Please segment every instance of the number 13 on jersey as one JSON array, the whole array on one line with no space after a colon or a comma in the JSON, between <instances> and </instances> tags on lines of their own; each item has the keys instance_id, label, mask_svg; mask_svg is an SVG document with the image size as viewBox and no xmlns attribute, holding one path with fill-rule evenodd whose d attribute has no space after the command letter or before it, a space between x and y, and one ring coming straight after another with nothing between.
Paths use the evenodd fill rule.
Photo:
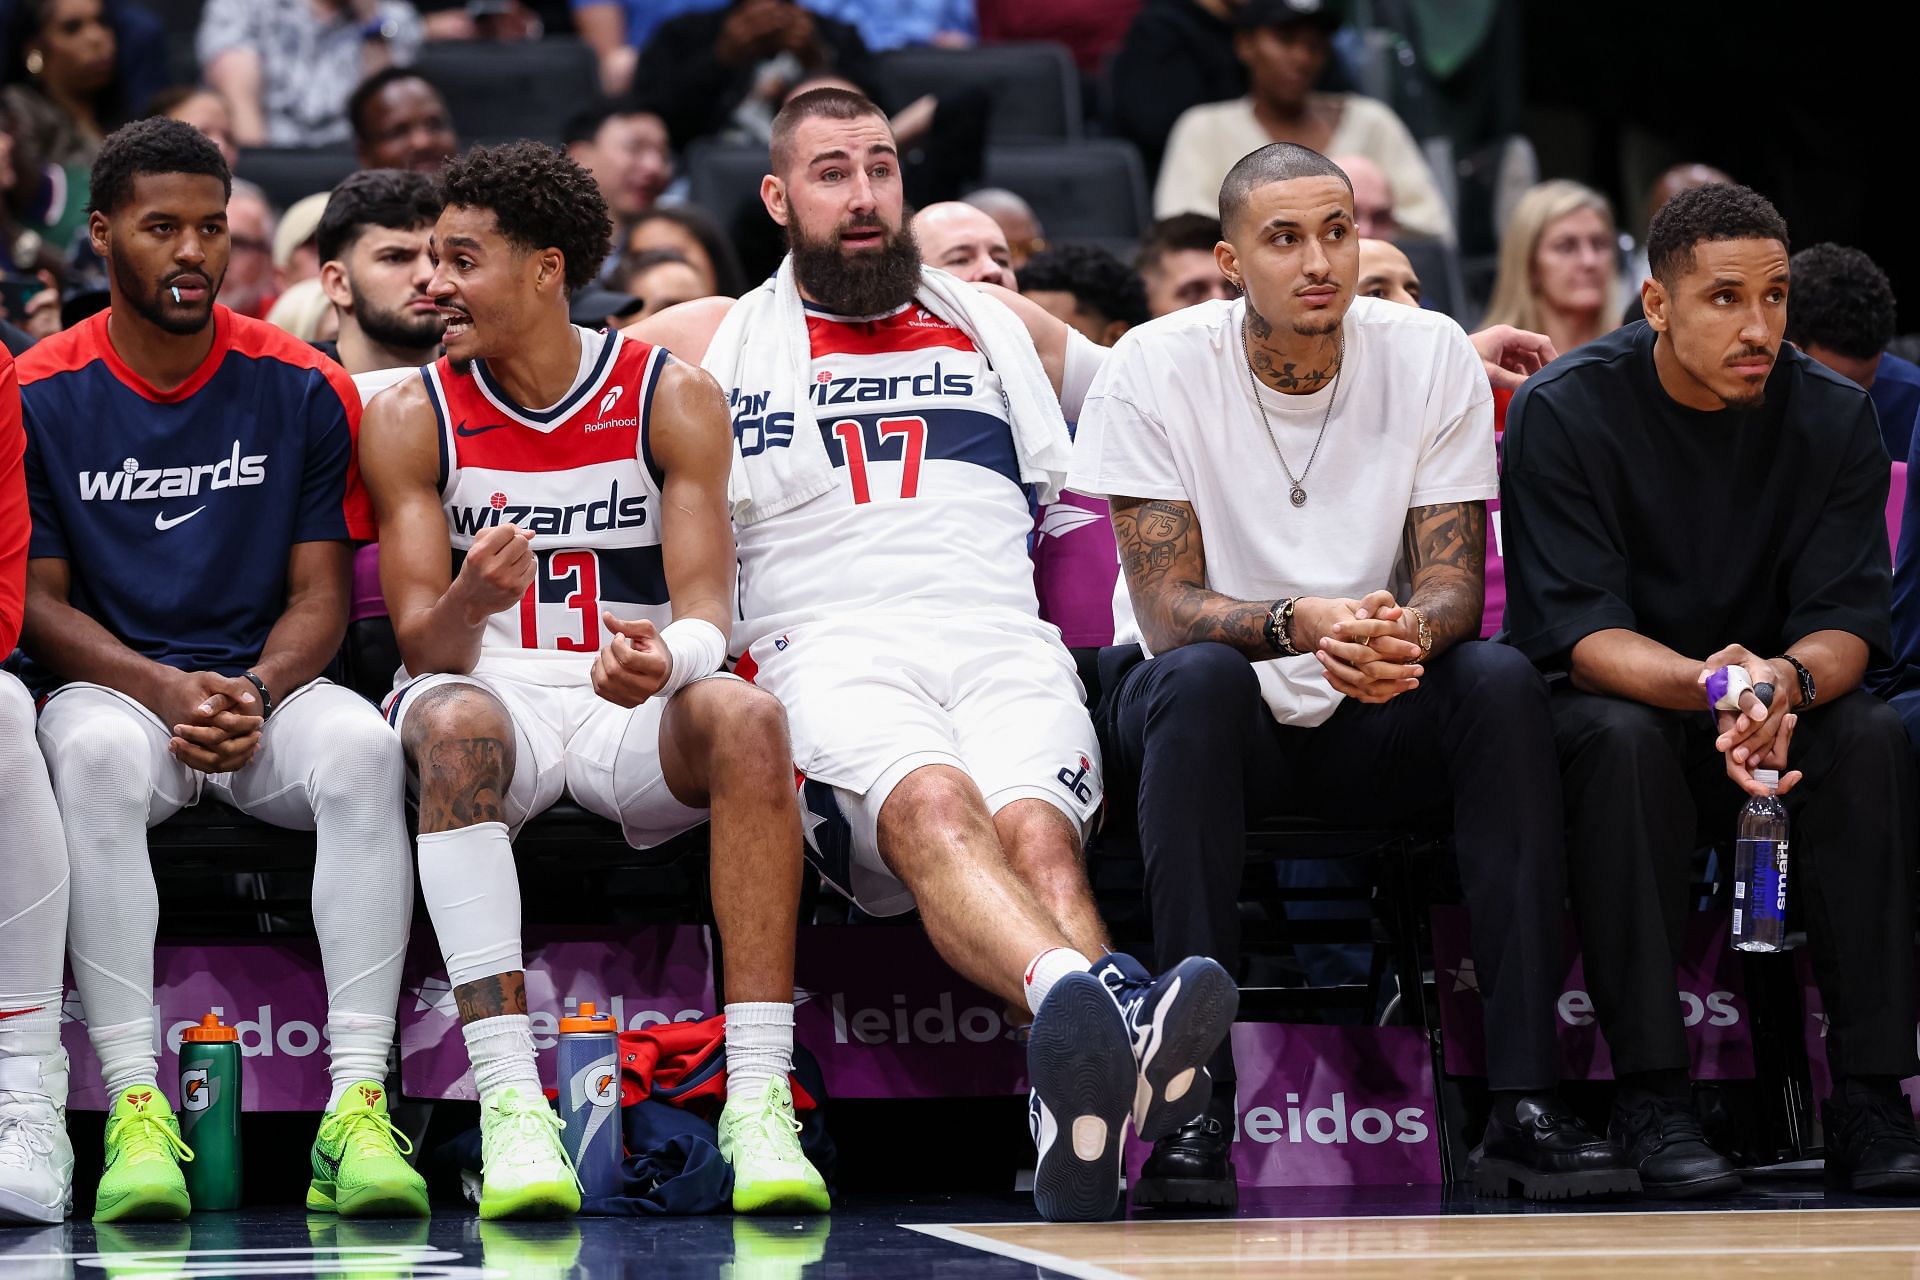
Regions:
<instances>
[{"instance_id":1,"label":"number 13 on jersey","mask_svg":"<svg viewBox=\"0 0 1920 1280\"><path fill-rule=\"evenodd\" d=\"M521 646L530 649L548 648L573 652L596 652L602 646L599 619L600 578L597 554L590 550L567 550L536 554L538 567L535 578L520 602Z\"/></svg>"}]
</instances>

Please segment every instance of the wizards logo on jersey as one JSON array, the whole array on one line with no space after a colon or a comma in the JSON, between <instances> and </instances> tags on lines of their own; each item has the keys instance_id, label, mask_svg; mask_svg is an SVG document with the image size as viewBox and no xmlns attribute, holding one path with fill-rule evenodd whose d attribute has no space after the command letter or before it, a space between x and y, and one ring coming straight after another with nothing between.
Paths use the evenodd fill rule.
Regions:
<instances>
[{"instance_id":1,"label":"wizards logo on jersey","mask_svg":"<svg viewBox=\"0 0 1920 1280\"><path fill-rule=\"evenodd\" d=\"M513 502L504 492L495 491L483 507L449 500L445 509L454 534L471 537L485 529L509 523L534 534L555 535L639 528L647 525L646 495L622 495L617 480L610 482L605 496L593 501L560 506Z\"/></svg>"},{"instance_id":2,"label":"wizards logo on jersey","mask_svg":"<svg viewBox=\"0 0 1920 1280\"><path fill-rule=\"evenodd\" d=\"M1055 779L1083 803L1090 803L1093 797L1092 788L1087 782L1087 777L1093 767L1089 757L1082 753L1078 758L1078 767L1068 766L1060 768Z\"/></svg>"}]
</instances>

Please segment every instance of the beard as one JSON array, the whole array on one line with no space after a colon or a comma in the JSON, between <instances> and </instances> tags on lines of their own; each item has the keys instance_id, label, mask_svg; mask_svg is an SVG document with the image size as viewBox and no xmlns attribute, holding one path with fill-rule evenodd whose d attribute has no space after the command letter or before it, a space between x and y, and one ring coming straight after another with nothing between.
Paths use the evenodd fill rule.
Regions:
<instances>
[{"instance_id":1,"label":"beard","mask_svg":"<svg viewBox=\"0 0 1920 1280\"><path fill-rule=\"evenodd\" d=\"M845 224L823 239L814 241L794 222L787 229L796 283L821 306L841 316L871 316L890 312L913 300L921 283L920 253L911 226L911 211L905 211L899 228L885 238L880 249L848 257L841 249L840 234L847 229L881 227L877 219Z\"/></svg>"},{"instance_id":2,"label":"beard","mask_svg":"<svg viewBox=\"0 0 1920 1280\"><path fill-rule=\"evenodd\" d=\"M436 346L441 339L446 322L438 312L411 313L405 307L385 308L377 306L360 291L355 283L349 281L354 317L364 335L376 345L392 349L422 350Z\"/></svg>"},{"instance_id":3,"label":"beard","mask_svg":"<svg viewBox=\"0 0 1920 1280\"><path fill-rule=\"evenodd\" d=\"M110 247L108 264L111 276L123 299L137 314L163 331L176 336L189 336L203 331L211 321L214 301L224 280L224 272L217 278L192 270L172 271L149 289L130 260L115 245ZM205 303L191 307L171 301L168 289L183 278L208 285Z\"/></svg>"}]
</instances>

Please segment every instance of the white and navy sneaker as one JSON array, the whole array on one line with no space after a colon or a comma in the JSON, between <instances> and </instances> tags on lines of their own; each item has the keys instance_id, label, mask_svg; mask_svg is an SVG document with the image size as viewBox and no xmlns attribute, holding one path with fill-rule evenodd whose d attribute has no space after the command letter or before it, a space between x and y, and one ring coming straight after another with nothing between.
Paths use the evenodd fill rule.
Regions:
<instances>
[{"instance_id":1,"label":"white and navy sneaker","mask_svg":"<svg viewBox=\"0 0 1920 1280\"><path fill-rule=\"evenodd\" d=\"M1036 1208L1047 1221L1096 1221L1113 1217L1118 1210L1125 1131L1138 1076L1127 1028L1103 985L1088 972L1075 972L1062 977L1051 990L1035 1018L1027 1047L1031 1086L1029 1121L1038 1152L1034 1186Z\"/></svg>"},{"instance_id":2,"label":"white and navy sneaker","mask_svg":"<svg viewBox=\"0 0 1920 1280\"><path fill-rule=\"evenodd\" d=\"M1128 1032L1138 1075L1131 1116L1135 1131L1144 1141L1156 1142L1202 1114L1210 1097L1212 1081L1205 1064L1230 1031L1238 1007L1238 989L1231 976L1215 960L1190 956L1156 979L1130 956L1109 952L1091 970L1121 1010Z\"/></svg>"}]
</instances>

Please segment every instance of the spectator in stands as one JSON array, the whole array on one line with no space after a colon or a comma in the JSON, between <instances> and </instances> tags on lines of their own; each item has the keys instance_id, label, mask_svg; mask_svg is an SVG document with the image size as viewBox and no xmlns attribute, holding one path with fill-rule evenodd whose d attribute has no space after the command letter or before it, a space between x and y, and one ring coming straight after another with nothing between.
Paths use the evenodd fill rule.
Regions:
<instances>
[{"instance_id":1,"label":"spectator in stands","mask_svg":"<svg viewBox=\"0 0 1920 1280\"><path fill-rule=\"evenodd\" d=\"M682 253L702 276L702 296L737 297L746 287L740 264L730 243L707 213L692 206L655 207L636 219L626 233L625 252L633 257L655 249L672 249Z\"/></svg>"},{"instance_id":2,"label":"spectator in stands","mask_svg":"<svg viewBox=\"0 0 1920 1280\"><path fill-rule=\"evenodd\" d=\"M209 796L274 825L316 833L312 908L326 983L330 1095L312 1155L307 1204L341 1213L427 1216L426 1185L401 1156L383 1098L412 901L401 744L369 703L324 679L346 629L351 540L372 535L372 517L353 462L358 398L343 372L309 347L215 303L226 262L227 167L213 144L183 122L146 118L106 139L93 169L90 232L97 251L110 262L111 308L37 346L20 364L32 527L24 640L30 683L48 695L37 730L66 829L73 884L69 947L110 1106L95 1220L186 1218L191 1206L179 1161L187 1151L159 1082L153 979L158 913L146 829ZM99 479L97 494L73 485L75 475Z\"/></svg>"},{"instance_id":3,"label":"spectator in stands","mask_svg":"<svg viewBox=\"0 0 1920 1280\"><path fill-rule=\"evenodd\" d=\"M1222 236L1219 218L1201 214L1180 214L1154 222L1144 239L1135 265L1145 285L1149 307L1155 319L1211 299L1231 300L1235 295L1232 285L1221 272L1214 251Z\"/></svg>"},{"instance_id":4,"label":"spectator in stands","mask_svg":"<svg viewBox=\"0 0 1920 1280\"><path fill-rule=\"evenodd\" d=\"M0 828L7 832L6 872L0 876L0 1082L9 1123L0 1127L0 1227L14 1222L60 1224L67 1214L74 1158L64 1119L68 1096L68 1066L60 1041L64 988L62 973L70 883L64 835L43 760L34 744L34 700L19 678L0 670ZM22 630L30 531L20 400L13 361L0 352L0 653L12 654Z\"/></svg>"},{"instance_id":5,"label":"spectator in stands","mask_svg":"<svg viewBox=\"0 0 1920 1280\"><path fill-rule=\"evenodd\" d=\"M20 0L13 10L3 97L17 134L45 162L82 171L90 166L104 135L125 120L129 105L116 69L116 36L102 0Z\"/></svg>"},{"instance_id":6,"label":"spectator in stands","mask_svg":"<svg viewBox=\"0 0 1920 1280\"><path fill-rule=\"evenodd\" d=\"M230 168L237 162L238 149L234 141L231 110L223 96L215 91L195 86L174 86L163 91L150 101L147 114L179 120L192 126L213 141Z\"/></svg>"},{"instance_id":7,"label":"spectator in stands","mask_svg":"<svg viewBox=\"0 0 1920 1280\"><path fill-rule=\"evenodd\" d=\"M1551 341L1544 335L1496 324L1476 331L1468 337L1480 355L1491 386L1496 391L1496 431L1504 429L1499 420L1508 396L1530 376L1558 357ZM1415 307L1421 306L1422 287L1418 276L1404 252L1390 242L1363 238L1360 243L1357 294Z\"/></svg>"},{"instance_id":8,"label":"spectator in stands","mask_svg":"<svg viewBox=\"0 0 1920 1280\"><path fill-rule=\"evenodd\" d=\"M277 219L263 191L255 185L239 178L233 181L227 212L227 235L230 258L221 288L221 302L235 312L254 318L262 318L275 290L273 250Z\"/></svg>"},{"instance_id":9,"label":"spectator in stands","mask_svg":"<svg viewBox=\"0 0 1920 1280\"><path fill-rule=\"evenodd\" d=\"M423 19L424 38L428 41L467 41L508 42L538 40L546 32L564 33L570 29L570 6L566 0L462 0L413 0Z\"/></svg>"},{"instance_id":10,"label":"spectator in stands","mask_svg":"<svg viewBox=\"0 0 1920 1280\"><path fill-rule=\"evenodd\" d=\"M1160 171L1169 135L1176 122L1190 107L1237 97L1247 92L1247 71L1235 50L1234 17L1245 0L1145 0L1127 32L1107 74L1112 87L1109 125L1139 148L1150 176ZM1330 14L1323 18L1329 32L1338 27L1339 20ZM1301 2L1297 7L1304 13L1319 6Z\"/></svg>"},{"instance_id":11,"label":"spectator in stands","mask_svg":"<svg viewBox=\"0 0 1920 1280\"><path fill-rule=\"evenodd\" d=\"M624 94L632 84L638 51L645 48L659 26L683 14L706 12L723 7L729 0L571 0L573 21L581 39L594 50L599 60L601 91L610 98Z\"/></svg>"},{"instance_id":12,"label":"spectator in stands","mask_svg":"<svg viewBox=\"0 0 1920 1280\"><path fill-rule=\"evenodd\" d=\"M1400 229L1394 215L1392 188L1385 174L1376 163L1363 154L1352 153L1332 157L1334 163L1346 173L1353 186L1355 206L1354 213L1356 234L1365 239L1390 240L1396 238Z\"/></svg>"},{"instance_id":13,"label":"spectator in stands","mask_svg":"<svg viewBox=\"0 0 1920 1280\"><path fill-rule=\"evenodd\" d=\"M972 283L989 283L1010 289L1016 286L1007 239L996 221L980 210L962 202L941 202L917 212L911 224L923 262Z\"/></svg>"},{"instance_id":14,"label":"spectator in stands","mask_svg":"<svg viewBox=\"0 0 1920 1280\"><path fill-rule=\"evenodd\" d=\"M1019 292L1103 347L1112 347L1126 331L1151 319L1144 285L1138 274L1104 249L1089 245L1068 244L1036 253L1017 273Z\"/></svg>"},{"instance_id":15,"label":"spectator in stands","mask_svg":"<svg viewBox=\"0 0 1920 1280\"><path fill-rule=\"evenodd\" d=\"M310 345L318 346L332 341L338 332L332 306L318 278L308 278L293 283L276 295L264 318L267 323Z\"/></svg>"},{"instance_id":16,"label":"spectator in stands","mask_svg":"<svg viewBox=\"0 0 1920 1280\"><path fill-rule=\"evenodd\" d=\"M631 102L625 104L603 103L577 114L567 127L566 149L569 155L592 174L616 221L616 238L631 221L652 208L674 179L674 163L665 123L656 112Z\"/></svg>"},{"instance_id":17,"label":"spectator in stands","mask_svg":"<svg viewBox=\"0 0 1920 1280\"><path fill-rule=\"evenodd\" d=\"M274 282L276 290L283 291L297 283L319 277L321 260L317 245L318 230L330 193L320 192L302 198L289 207L277 222L273 237Z\"/></svg>"},{"instance_id":18,"label":"spectator in stands","mask_svg":"<svg viewBox=\"0 0 1920 1280\"><path fill-rule=\"evenodd\" d=\"M1067 47L1082 77L1091 79L1105 74L1109 59L1120 46L1139 8L1139 0L1051 0L1042 6L1027 0L978 0L975 6L981 43L988 45L1021 42L1059 43Z\"/></svg>"},{"instance_id":19,"label":"spectator in stands","mask_svg":"<svg viewBox=\"0 0 1920 1280\"><path fill-rule=\"evenodd\" d=\"M854 26L814 14L795 0L733 0L722 10L684 14L661 24L641 53L635 80L666 120L674 146L683 148L696 139L736 129L759 141L768 138L772 118L790 87L811 73L832 73L864 86L871 82L869 53Z\"/></svg>"},{"instance_id":20,"label":"spectator in stands","mask_svg":"<svg viewBox=\"0 0 1920 1280\"><path fill-rule=\"evenodd\" d=\"M708 288L706 278L683 252L664 248L647 251L624 259L615 277L618 290L641 299L643 306L631 316L632 321L642 320L672 306L714 295Z\"/></svg>"},{"instance_id":21,"label":"spectator in stands","mask_svg":"<svg viewBox=\"0 0 1920 1280\"><path fill-rule=\"evenodd\" d=\"M195 46L206 83L223 94L232 108L235 139L242 146L315 147L346 143L352 132L345 108L357 83L386 66L411 62L423 38L420 16L406 0L206 0Z\"/></svg>"},{"instance_id":22,"label":"spectator in stands","mask_svg":"<svg viewBox=\"0 0 1920 1280\"><path fill-rule=\"evenodd\" d=\"M321 263L320 280L338 318L339 339L329 352L355 380L364 402L408 371L430 363L437 355L445 323L427 287L434 271L429 241L441 205L431 181L417 173L390 169L361 171L344 180L329 197L316 239Z\"/></svg>"},{"instance_id":23,"label":"spectator in stands","mask_svg":"<svg viewBox=\"0 0 1920 1280\"><path fill-rule=\"evenodd\" d=\"M54 238L71 230L72 216L63 206L71 202L61 168L39 164L28 147L15 139L6 107L0 103L0 270L12 283L0 304L8 320L26 327L41 327L49 322L41 317L29 325L29 318L50 310L55 318L52 327L58 329L59 287L67 273L67 263ZM29 291L26 284L35 279L48 288Z\"/></svg>"},{"instance_id":24,"label":"spectator in stands","mask_svg":"<svg viewBox=\"0 0 1920 1280\"><path fill-rule=\"evenodd\" d=\"M1476 1178L1484 1191L1559 1199L1635 1188L1612 1149L1558 1102L1555 1016L1565 865L1546 688L1521 655L1476 639L1481 618L1485 503L1496 491L1490 395L1475 352L1448 317L1352 296L1359 255L1346 176L1321 154L1279 142L1252 152L1230 171L1220 196L1227 238L1219 258L1246 301L1205 303L1130 331L1096 378L1081 420L1071 484L1110 498L1132 614L1144 643L1101 654L1103 752L1118 797L1134 796L1158 954L1204 953L1235 969L1239 948L1238 900L1249 816L1280 815L1402 823L1451 815L1483 1000L1493 1106ZM1134 1202L1233 1204L1234 1089L1221 1082L1205 1115L1154 1146ZM1235 1078L1230 1044L1209 1062L1216 1083Z\"/></svg>"},{"instance_id":25,"label":"spectator in stands","mask_svg":"<svg viewBox=\"0 0 1920 1280\"><path fill-rule=\"evenodd\" d=\"M1421 284L1418 276L1404 252L1387 240L1362 236L1359 250L1357 296L1376 298L1404 305L1417 307L1421 305Z\"/></svg>"},{"instance_id":26,"label":"spectator in stands","mask_svg":"<svg viewBox=\"0 0 1920 1280\"><path fill-rule=\"evenodd\" d=\"M1660 209L1674 196L1684 191L1715 183L1730 183L1734 180L1720 169L1701 163L1685 163L1669 167L1658 176L1650 189L1640 227L1642 234L1628 261L1624 276L1629 296L1623 324L1645 318L1640 309L1640 284L1649 276L1645 232Z\"/></svg>"},{"instance_id":27,"label":"spectator in stands","mask_svg":"<svg viewBox=\"0 0 1920 1280\"><path fill-rule=\"evenodd\" d=\"M449 107L436 86L422 74L404 67L388 66L362 80L347 99L346 112L354 140L358 163L361 169L407 169L434 175L460 150Z\"/></svg>"},{"instance_id":28,"label":"spectator in stands","mask_svg":"<svg viewBox=\"0 0 1920 1280\"><path fill-rule=\"evenodd\" d=\"M1498 271L1483 325L1505 324L1546 334L1562 355L1613 330L1621 310L1617 239L1611 209L1604 195L1571 180L1551 180L1534 186L1517 203L1502 236Z\"/></svg>"},{"instance_id":29,"label":"spectator in stands","mask_svg":"<svg viewBox=\"0 0 1920 1280\"><path fill-rule=\"evenodd\" d=\"M930 45L953 49L967 48L977 41L979 34L974 0L812 0L811 9L817 14L853 25L870 51L881 52L917 45Z\"/></svg>"},{"instance_id":30,"label":"spectator in stands","mask_svg":"<svg viewBox=\"0 0 1920 1280\"><path fill-rule=\"evenodd\" d=\"M1396 223L1406 236L1451 240L1451 217L1419 145L1389 106L1360 94L1316 92L1314 88L1330 55L1330 32L1338 25L1340 10L1333 2L1304 6L1301 0L1246 0L1236 16L1235 50L1249 69L1250 91L1246 97L1193 107L1174 124L1155 190L1154 211L1158 218L1189 211L1215 214L1220 180L1239 158L1272 141L1292 142L1326 154L1362 154L1375 162L1388 177Z\"/></svg>"},{"instance_id":31,"label":"spectator in stands","mask_svg":"<svg viewBox=\"0 0 1920 1280\"><path fill-rule=\"evenodd\" d=\"M966 193L962 201L985 213L1000 225L1008 246L1011 264L1016 271L1023 267L1031 255L1047 248L1044 229L1036 213L1024 198L1006 188L983 188Z\"/></svg>"},{"instance_id":32,"label":"spectator in stands","mask_svg":"<svg viewBox=\"0 0 1920 1280\"><path fill-rule=\"evenodd\" d=\"M1770 203L1747 188L1717 183L1678 194L1656 215L1648 238L1652 277L1641 288L1647 317L1563 358L1519 390L1509 411L1502 490L1510 641L1556 680L1550 701L1564 793L1572 899L1583 942L1585 975L1619 1086L1610 1129L1649 1194L1709 1196L1739 1189L1735 1167L1708 1144L1690 1096L1688 1043L1673 987L1689 907L1692 854L1703 838L1725 842L1744 798L1769 792L1755 771L1776 770L1794 822L1792 880L1830 1027L1825 1043L1835 1091L1823 1105L1829 1186L1879 1194L1920 1193L1920 1142L1898 1081L1916 1073L1912 896L1917 825L1913 759L1898 714L1859 686L1871 660L1889 649L1889 576L1883 522L1889 472L1867 393L1782 342L1791 304L1787 225ZM1736 665L1774 690L1770 706L1750 692L1709 723L1704 683L1714 669Z\"/></svg>"},{"instance_id":33,"label":"spectator in stands","mask_svg":"<svg viewBox=\"0 0 1920 1280\"><path fill-rule=\"evenodd\" d=\"M1874 403L1882 441L1890 459L1906 462L1920 408L1920 367L1884 350L1895 334L1898 306L1889 280L1872 259L1860 250L1822 243L1796 252L1791 260L1792 302L1788 315L1787 340L1814 359L1867 390Z\"/></svg>"}]
</instances>

